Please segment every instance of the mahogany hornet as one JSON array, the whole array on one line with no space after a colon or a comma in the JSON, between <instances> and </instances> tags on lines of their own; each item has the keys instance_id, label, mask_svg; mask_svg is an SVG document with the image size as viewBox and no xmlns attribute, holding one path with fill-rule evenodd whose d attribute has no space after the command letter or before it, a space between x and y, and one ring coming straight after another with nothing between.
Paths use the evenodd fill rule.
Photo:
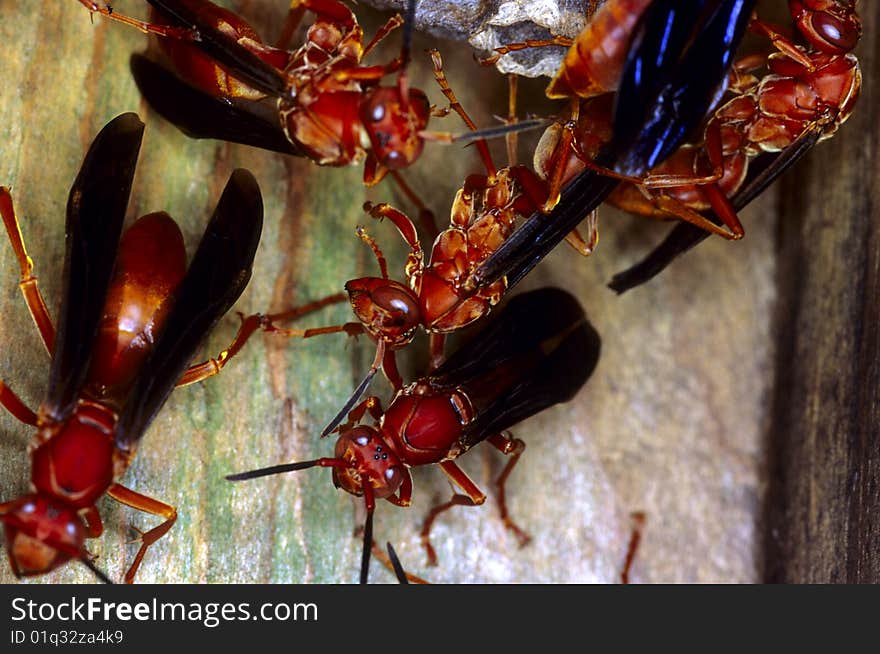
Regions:
<instances>
[{"instance_id":1,"label":"mahogany hornet","mask_svg":"<svg viewBox=\"0 0 880 654\"><path fill-rule=\"evenodd\" d=\"M735 63L725 90L735 96L714 112L703 129L703 140L682 146L659 165L637 177L614 173L592 162L612 137L611 115L615 99L608 91L615 89L620 60L619 35L633 28L634 16L649 9L646 0L611 0L598 10L592 22L571 45L562 67L547 89L548 97L573 97L568 123L550 126L535 153L535 169L550 185L547 209L557 200L559 188L587 168L624 181L606 196L604 201L634 213L659 218L675 217L691 223L700 230L679 226L675 233L698 235L701 229L734 240L745 235L737 212L814 144L833 135L850 114L858 96L861 78L857 60L847 51L856 45L862 28L853 1L789 2L790 13L811 49L801 48L776 28L753 16L748 24L751 30L769 38L777 52L767 57L750 55ZM779 153L771 164L760 163L752 172L752 160L767 152ZM624 278L615 278L610 285L618 291L632 285ZM768 74L758 79L752 72L766 63ZM684 243L675 248L664 243L666 251L680 251ZM563 41L558 38L537 45L557 44ZM656 267L657 255L646 266Z\"/></svg>"},{"instance_id":2,"label":"mahogany hornet","mask_svg":"<svg viewBox=\"0 0 880 654\"><path fill-rule=\"evenodd\" d=\"M0 505L10 564L17 577L46 573L74 559L91 564L84 539L100 537L104 527L96 503L105 494L120 503L163 519L163 523L139 535L140 547L124 578L131 584L148 548L170 530L177 518L176 508L123 486L119 481L132 461L141 438L175 386L191 383L218 373L230 352L189 368L189 364L205 336L234 303L247 285L262 226L262 200L258 185L250 173L240 168L232 173L188 269L182 233L175 222L164 212L147 214L122 231L144 127L136 114L126 113L109 122L93 140L70 192L67 213L63 292L57 327L53 324L34 275L8 189L0 187L0 211L21 270L20 287L51 359L48 392L35 413L4 383L0 383L0 404L16 418L37 430L31 450L31 492Z\"/></svg>"},{"instance_id":3,"label":"mahogany hornet","mask_svg":"<svg viewBox=\"0 0 880 654\"><path fill-rule=\"evenodd\" d=\"M729 194L733 210L742 209L821 141L831 137L851 114L860 91L861 77L858 60L851 52L861 36L861 23L853 0L804 2L791 0L789 4L790 13L807 47L790 44L767 58L767 74L742 90L716 111L710 122L723 135L725 168L738 167L737 186L725 188L724 178L717 184ZM619 294L646 282L662 271L678 256L704 240L705 232L681 223L644 259L614 276L608 285ZM684 193L702 192L702 186L681 188Z\"/></svg>"},{"instance_id":4,"label":"mahogany hornet","mask_svg":"<svg viewBox=\"0 0 880 654\"><path fill-rule=\"evenodd\" d=\"M803 35L814 50L800 48L777 29L755 17L749 22L752 30L768 37L778 52L769 56L749 55L736 62L727 90L734 97L716 110L705 125L702 140L682 146L666 160L639 178L619 176L625 182L616 187L605 201L632 213L658 218L678 218L731 240L742 238L744 230L731 200L749 177L750 161L766 152L801 152L800 142L829 139L852 112L862 80L857 59L843 49L856 44L862 27L850 1L847 8L827 2L809 12L798 1L790 3L791 14L810 31ZM610 133L610 122L601 118L611 112L607 94L593 101L596 85L590 85L591 75L578 85L579 77L570 71L565 77L553 79L547 93L556 92L562 79L567 93L574 91L589 100L580 104L580 110L587 113L587 124L556 138L559 146L540 148L536 155L536 168L546 176L553 169L553 178L563 183L592 164L591 160L603 143L600 135ZM575 62L589 63L583 59L579 40L569 52L577 55ZM710 209L720 220L720 225L699 213ZM753 72L766 65L768 72L763 78L754 77ZM788 157L781 154L777 168Z\"/></svg>"},{"instance_id":5,"label":"mahogany hornet","mask_svg":"<svg viewBox=\"0 0 880 654\"><path fill-rule=\"evenodd\" d=\"M511 458L497 479L497 497L503 522L523 544L529 537L510 517L505 500L505 483L525 448L524 442L504 432L510 427L558 403L569 401L584 385L597 365L601 339L575 298L562 289L546 288L514 296L477 336L457 349L436 370L399 390L385 410L377 396L366 398L351 411L346 422L339 426L334 456L278 465L228 476L233 482L314 467L331 467L334 485L365 500L366 512L360 580L366 582L372 543L373 517L376 501L383 498L397 506L410 506L413 487L409 467L437 464L458 490L449 501L430 510L421 532L430 562L437 559L430 542L430 530L437 517L453 506L481 505L487 498L454 460L484 440ZM368 414L373 424L363 424Z\"/></svg>"},{"instance_id":6,"label":"mahogany hornet","mask_svg":"<svg viewBox=\"0 0 880 654\"><path fill-rule=\"evenodd\" d=\"M159 63L143 55L133 55L130 69L143 96L154 110L190 137L217 139L308 158L320 165L343 166L364 162L364 183L371 187L390 173L405 195L419 207L428 234L437 234L430 215L419 198L398 173L418 160L426 140L446 142L474 140L475 136L428 131L427 124L434 111L423 91L411 87L406 75L416 0L408 0L406 19L394 15L367 44L354 12L339 0L293 0L282 40L288 40L307 11L315 15L302 45L292 50L284 42L275 47L266 43L242 17L207 0L147 0L152 8L149 22L133 19L98 1L80 0L89 10L159 36L158 43L168 62ZM403 24L404 32L401 55L385 65L363 65L364 58L391 32ZM395 85L382 85L383 78L397 73ZM542 123L537 121L515 128L528 129ZM484 132L491 136L500 132L493 126Z\"/></svg>"}]
</instances>

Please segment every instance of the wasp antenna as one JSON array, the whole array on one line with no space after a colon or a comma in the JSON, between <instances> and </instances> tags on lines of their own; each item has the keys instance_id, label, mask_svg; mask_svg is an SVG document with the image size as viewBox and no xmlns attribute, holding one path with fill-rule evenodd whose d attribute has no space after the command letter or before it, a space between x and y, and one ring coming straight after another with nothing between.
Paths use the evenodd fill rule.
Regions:
<instances>
[{"instance_id":1,"label":"wasp antenna","mask_svg":"<svg viewBox=\"0 0 880 654\"><path fill-rule=\"evenodd\" d=\"M381 366L384 359L385 351L385 340L379 339L375 358L369 370L364 378L343 406L326 427L321 431L321 438L326 437L338 427L342 421L354 407L363 395Z\"/></svg>"},{"instance_id":2,"label":"wasp antenna","mask_svg":"<svg viewBox=\"0 0 880 654\"><path fill-rule=\"evenodd\" d=\"M111 579L92 562L87 553L85 553L78 558L100 581L106 584L113 585L114 583Z\"/></svg>"},{"instance_id":3,"label":"wasp antenna","mask_svg":"<svg viewBox=\"0 0 880 654\"><path fill-rule=\"evenodd\" d=\"M336 429L345 417L354 407L369 386L379 368L371 368L367 374L344 405L336 415L321 432L322 438L327 436Z\"/></svg>"},{"instance_id":4,"label":"wasp antenna","mask_svg":"<svg viewBox=\"0 0 880 654\"><path fill-rule=\"evenodd\" d=\"M386 542L386 549L395 574L400 584L409 584L409 581L401 563L395 551L390 542Z\"/></svg>"},{"instance_id":5,"label":"wasp antenna","mask_svg":"<svg viewBox=\"0 0 880 654\"><path fill-rule=\"evenodd\" d=\"M301 470L317 466L325 467L335 465L328 461L338 461L336 460L316 459L314 460L275 465L245 472L227 475L225 479L229 481L243 481L271 475Z\"/></svg>"},{"instance_id":6,"label":"wasp antenna","mask_svg":"<svg viewBox=\"0 0 880 654\"><path fill-rule=\"evenodd\" d=\"M485 128L478 130L456 134L445 132L420 131L418 135L425 140L447 143L469 143L483 139L491 139L501 137L513 133L517 133L542 128L552 123L550 119L531 119L513 123Z\"/></svg>"},{"instance_id":7,"label":"wasp antenna","mask_svg":"<svg viewBox=\"0 0 880 654\"><path fill-rule=\"evenodd\" d=\"M485 128L470 132L463 133L454 137L455 142L468 142L482 138L487 139L495 138L511 134L543 128L553 123L551 119L535 118L502 125Z\"/></svg>"},{"instance_id":8,"label":"wasp antenna","mask_svg":"<svg viewBox=\"0 0 880 654\"><path fill-rule=\"evenodd\" d=\"M410 61L415 20L416 0L407 0L402 29L402 43L400 59L402 68L405 68Z\"/></svg>"},{"instance_id":9,"label":"wasp antenna","mask_svg":"<svg viewBox=\"0 0 880 654\"><path fill-rule=\"evenodd\" d=\"M374 508L368 508L364 528L362 555L362 560L359 584L367 584L372 545L373 539L372 535L373 529L373 518ZM371 498L367 499L369 505L369 502ZM368 494L365 491L365 496Z\"/></svg>"},{"instance_id":10,"label":"wasp antenna","mask_svg":"<svg viewBox=\"0 0 880 654\"><path fill-rule=\"evenodd\" d=\"M406 7L402 29L402 42L400 58L400 70L397 83L400 96L400 101L401 109L405 111L409 111L409 84L406 70L411 58L412 41L414 28L416 0L408 0Z\"/></svg>"}]
</instances>

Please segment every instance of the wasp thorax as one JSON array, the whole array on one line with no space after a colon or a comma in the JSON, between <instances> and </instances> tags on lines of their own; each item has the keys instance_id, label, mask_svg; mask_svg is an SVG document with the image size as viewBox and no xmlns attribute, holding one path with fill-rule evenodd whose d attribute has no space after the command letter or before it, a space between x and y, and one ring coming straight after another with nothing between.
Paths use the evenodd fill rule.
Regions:
<instances>
[{"instance_id":1,"label":"wasp thorax","mask_svg":"<svg viewBox=\"0 0 880 654\"><path fill-rule=\"evenodd\" d=\"M82 553L85 534L82 522L75 511L39 495L31 494L20 498L8 513L0 517L4 523L7 549L14 573L18 576L28 576L47 573Z\"/></svg>"},{"instance_id":2,"label":"wasp thorax","mask_svg":"<svg viewBox=\"0 0 880 654\"><path fill-rule=\"evenodd\" d=\"M364 494L364 484L369 483L375 498L380 499L393 495L398 489L404 478L403 466L398 458L381 437L377 430L367 426L359 426L343 433L336 442L335 457L348 463L346 467L333 467L334 483L353 495L360 496Z\"/></svg>"}]
</instances>

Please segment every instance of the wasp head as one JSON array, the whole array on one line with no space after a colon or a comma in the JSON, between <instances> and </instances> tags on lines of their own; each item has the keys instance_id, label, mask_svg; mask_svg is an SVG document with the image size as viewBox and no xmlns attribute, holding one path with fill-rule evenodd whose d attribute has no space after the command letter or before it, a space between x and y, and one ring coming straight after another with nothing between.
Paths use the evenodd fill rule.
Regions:
<instances>
[{"instance_id":1,"label":"wasp head","mask_svg":"<svg viewBox=\"0 0 880 654\"><path fill-rule=\"evenodd\" d=\"M38 494L30 494L10 503L5 513L0 517L5 527L7 553L15 576L32 576L49 572L73 558L82 558L84 550L85 528L76 510Z\"/></svg>"}]
</instances>

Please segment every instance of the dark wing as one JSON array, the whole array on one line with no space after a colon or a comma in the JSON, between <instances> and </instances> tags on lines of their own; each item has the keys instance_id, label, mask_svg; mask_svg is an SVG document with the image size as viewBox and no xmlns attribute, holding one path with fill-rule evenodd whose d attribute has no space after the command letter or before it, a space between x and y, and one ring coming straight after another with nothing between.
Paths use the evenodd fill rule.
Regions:
<instances>
[{"instance_id":1,"label":"dark wing","mask_svg":"<svg viewBox=\"0 0 880 654\"><path fill-rule=\"evenodd\" d=\"M679 220L663 241L647 254L644 258L623 271L616 273L608 283L608 287L620 294L648 282L665 269L676 258L694 247L704 240L710 234L705 230Z\"/></svg>"},{"instance_id":2,"label":"dark wing","mask_svg":"<svg viewBox=\"0 0 880 654\"><path fill-rule=\"evenodd\" d=\"M617 172L639 177L666 159L702 121L723 92L731 64L749 23L756 0L654 0L637 25L617 95L613 125L615 137L611 145Z\"/></svg>"},{"instance_id":3,"label":"dark wing","mask_svg":"<svg viewBox=\"0 0 880 654\"><path fill-rule=\"evenodd\" d=\"M570 400L586 382L597 365L601 344L600 337L575 298L566 291L555 288L545 288L515 296L473 340L456 350L426 381L439 390L461 388L474 404L475 418L465 428L464 442L469 447L555 404Z\"/></svg>"},{"instance_id":4,"label":"dark wing","mask_svg":"<svg viewBox=\"0 0 880 654\"><path fill-rule=\"evenodd\" d=\"M85 380L93 344L102 314L108 286L113 272L119 240L128 202L144 127L136 113L125 113L112 120L96 136L85 157L68 199L66 225L66 249L63 277L62 300L58 320L47 397L43 407L56 421L65 416L74 403Z\"/></svg>"},{"instance_id":5,"label":"dark wing","mask_svg":"<svg viewBox=\"0 0 880 654\"><path fill-rule=\"evenodd\" d=\"M287 138L280 124L277 112L273 107L257 101L248 101L235 104L225 99L212 96L190 86L164 67L142 55L134 54L130 60L130 67L135 81L142 95L152 109L191 138L215 139L242 144L291 155L302 155L301 151Z\"/></svg>"},{"instance_id":6,"label":"dark wing","mask_svg":"<svg viewBox=\"0 0 880 654\"><path fill-rule=\"evenodd\" d=\"M657 103L672 80L676 79L680 73L676 69L683 54L701 20L705 19L708 0L654 0L643 13L634 29L627 58L623 70L614 107L614 123L620 131L620 137L615 140L620 152L624 153L635 148L635 159L649 160L655 158L649 153L645 157L644 150L649 146L664 149L663 134L651 134L652 145L647 137L643 137L637 132L628 132L641 126L648 126L661 115ZM675 120L665 118L667 126L672 127ZM708 81L713 84L719 83L716 79Z\"/></svg>"},{"instance_id":7,"label":"dark wing","mask_svg":"<svg viewBox=\"0 0 880 654\"><path fill-rule=\"evenodd\" d=\"M194 7L199 4L183 0L148 0L149 4L178 26L198 31L199 39L193 43L199 50L229 70L232 75L262 93L276 97L286 95L288 91L286 78L284 74L205 20Z\"/></svg>"},{"instance_id":8,"label":"dark wing","mask_svg":"<svg viewBox=\"0 0 880 654\"><path fill-rule=\"evenodd\" d=\"M399 584L409 584L409 580L396 552L390 542L386 542L386 550L394 572Z\"/></svg>"},{"instance_id":9,"label":"dark wing","mask_svg":"<svg viewBox=\"0 0 880 654\"><path fill-rule=\"evenodd\" d=\"M720 93L734 53L743 35L755 0L655 0L640 20L631 45L616 102L612 140L596 158L597 164L636 176L642 175L674 151L691 131L697 128ZM562 240L585 216L602 202L616 185L615 181L586 170L563 190L559 203L549 214L535 213L475 271L471 284L477 288L487 286L506 276L509 288L514 286Z\"/></svg>"},{"instance_id":10,"label":"dark wing","mask_svg":"<svg viewBox=\"0 0 880 654\"><path fill-rule=\"evenodd\" d=\"M638 122L646 108L643 104L656 99L665 83L676 74L675 69L697 25L706 18L705 11L710 4L709 0L654 0L644 10L632 32L629 48L618 88L623 90L623 94L627 101L617 108L618 113L629 110Z\"/></svg>"},{"instance_id":11,"label":"dark wing","mask_svg":"<svg viewBox=\"0 0 880 654\"><path fill-rule=\"evenodd\" d=\"M608 285L611 289L620 294L647 282L661 272L679 256L696 246L710 235L707 231L688 223L679 222L669 233L665 239L640 261L628 268L614 275ZM752 162L746 182L731 199L733 207L738 211L747 205L783 173L803 157L818 142L822 130L808 130L790 146L774 156L765 155ZM717 224L722 224L719 219L710 214L708 218Z\"/></svg>"},{"instance_id":12,"label":"dark wing","mask_svg":"<svg viewBox=\"0 0 880 654\"><path fill-rule=\"evenodd\" d=\"M213 214L186 275L179 288L167 323L144 364L120 414L116 438L117 446L127 451L141 437L190 363L204 337L236 301L248 283L262 227L263 209L259 187L249 171L239 169L234 171Z\"/></svg>"}]
</instances>

